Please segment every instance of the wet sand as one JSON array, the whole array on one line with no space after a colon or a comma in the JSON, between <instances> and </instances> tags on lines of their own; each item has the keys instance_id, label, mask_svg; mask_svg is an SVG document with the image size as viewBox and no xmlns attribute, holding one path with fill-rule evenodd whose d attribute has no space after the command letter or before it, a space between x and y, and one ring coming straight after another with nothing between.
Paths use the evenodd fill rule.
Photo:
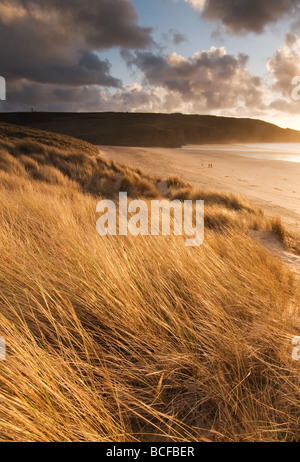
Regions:
<instances>
[{"instance_id":1,"label":"wet sand","mask_svg":"<svg viewBox=\"0 0 300 462\"><path fill-rule=\"evenodd\" d=\"M147 148L99 146L103 157L133 166L155 175L166 177L172 174L177 175L199 187L203 187L222 192L241 194L254 204L263 208L268 215L280 216L285 222L300 230L300 163L277 160L270 160L244 157L237 154L234 146L232 151L222 152L216 146L208 145L204 150L196 151L185 149ZM212 168L208 168L208 164L212 164Z\"/></svg>"}]
</instances>

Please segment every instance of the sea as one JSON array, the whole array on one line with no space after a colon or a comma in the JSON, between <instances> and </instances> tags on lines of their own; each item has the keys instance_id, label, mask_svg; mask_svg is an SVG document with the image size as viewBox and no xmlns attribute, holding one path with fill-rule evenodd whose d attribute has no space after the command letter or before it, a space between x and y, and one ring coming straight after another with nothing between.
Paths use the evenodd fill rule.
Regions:
<instances>
[{"instance_id":1,"label":"sea","mask_svg":"<svg viewBox=\"0 0 300 462\"><path fill-rule=\"evenodd\" d=\"M193 145L183 146L181 150L198 151L218 151L226 153L226 152L243 157L266 160L273 160L289 162L300 163L300 143L249 143L245 144L232 144L228 145L224 144L217 145Z\"/></svg>"}]
</instances>

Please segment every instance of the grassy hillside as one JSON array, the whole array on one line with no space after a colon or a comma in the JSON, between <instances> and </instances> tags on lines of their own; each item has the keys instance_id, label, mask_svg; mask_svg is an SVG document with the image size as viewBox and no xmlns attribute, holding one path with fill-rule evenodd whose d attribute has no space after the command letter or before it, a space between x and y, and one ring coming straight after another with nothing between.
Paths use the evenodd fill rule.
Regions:
<instances>
[{"instance_id":1,"label":"grassy hillside","mask_svg":"<svg viewBox=\"0 0 300 462\"><path fill-rule=\"evenodd\" d=\"M8 441L300 441L300 379L299 364L291 359L291 338L299 334L300 287L294 277L279 261L268 254L248 233L251 228L282 232L284 240L289 236L278 222L271 221L240 197L196 190L179 178L155 178L125 166L103 160L94 147L81 141L44 132L0 124L0 333L7 342L7 360L0 362L0 440ZM116 197L119 190L127 191L131 197L152 198L201 198L206 200L206 228L204 245L197 248L186 248L184 238L177 236L99 237L96 232L96 204L100 197Z\"/></svg>"},{"instance_id":2,"label":"grassy hillside","mask_svg":"<svg viewBox=\"0 0 300 462\"><path fill-rule=\"evenodd\" d=\"M134 146L151 146L178 147L188 144L219 143L250 142L300 142L300 132L293 130L279 128L275 125L258 120L194 115L170 114L115 113L1 113L0 122L5 122L56 132L70 136L74 136L97 145Z\"/></svg>"}]
</instances>

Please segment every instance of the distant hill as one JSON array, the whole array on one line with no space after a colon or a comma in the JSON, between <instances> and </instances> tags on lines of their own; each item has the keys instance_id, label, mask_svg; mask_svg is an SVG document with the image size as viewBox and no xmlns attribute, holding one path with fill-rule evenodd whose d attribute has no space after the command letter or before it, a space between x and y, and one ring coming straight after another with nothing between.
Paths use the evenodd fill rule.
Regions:
<instances>
[{"instance_id":1,"label":"distant hill","mask_svg":"<svg viewBox=\"0 0 300 462\"><path fill-rule=\"evenodd\" d=\"M234 143L247 142L300 142L300 132L295 130L281 128L273 124L254 119L221 117L204 115L162 114L140 113L57 113L34 112L30 113L0 113L0 122L5 122L33 128L46 130L75 137L97 145L164 147L179 147L189 144Z\"/></svg>"}]
</instances>

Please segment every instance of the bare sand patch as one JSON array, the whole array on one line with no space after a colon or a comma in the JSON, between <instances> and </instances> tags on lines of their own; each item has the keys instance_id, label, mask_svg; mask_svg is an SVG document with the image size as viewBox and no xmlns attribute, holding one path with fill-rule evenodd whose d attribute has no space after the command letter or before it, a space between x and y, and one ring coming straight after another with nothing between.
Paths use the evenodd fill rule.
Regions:
<instances>
[{"instance_id":1,"label":"bare sand patch","mask_svg":"<svg viewBox=\"0 0 300 462\"><path fill-rule=\"evenodd\" d=\"M276 236L266 232L251 230L251 236L256 239L260 241L261 243L269 252L278 257L296 274L297 279L300 279L300 257L290 252L286 251L281 243Z\"/></svg>"}]
</instances>

